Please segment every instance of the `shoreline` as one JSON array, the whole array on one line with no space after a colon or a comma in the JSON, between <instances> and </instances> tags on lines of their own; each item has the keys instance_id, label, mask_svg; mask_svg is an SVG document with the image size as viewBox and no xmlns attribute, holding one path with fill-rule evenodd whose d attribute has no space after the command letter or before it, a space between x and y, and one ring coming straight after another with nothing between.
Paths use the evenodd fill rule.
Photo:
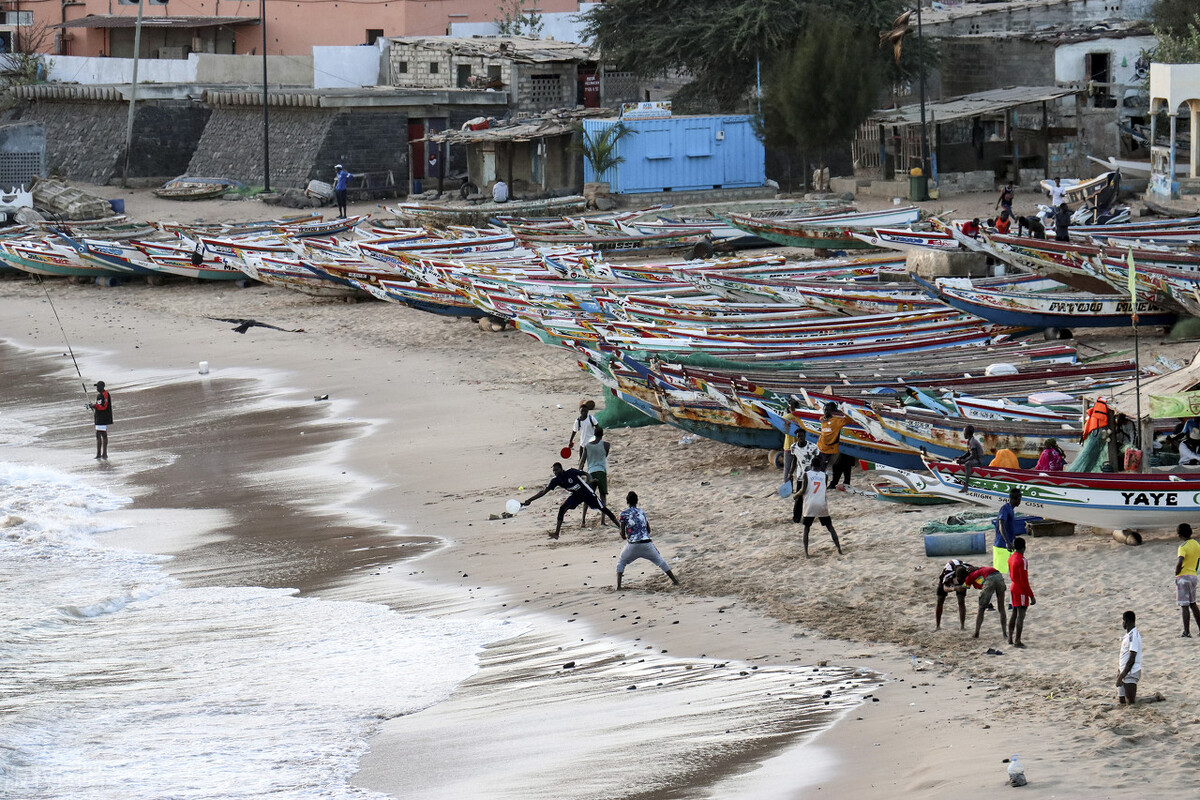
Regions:
<instances>
[{"instance_id":1,"label":"shoreline","mask_svg":"<svg viewBox=\"0 0 1200 800\"><path fill-rule=\"evenodd\" d=\"M1101 796L1127 796L1154 786L1177 786L1174 768L1143 777L1120 764L1120 753L1135 744L1158 763L1184 764L1172 740L1192 723L1183 710L1197 693L1167 683L1169 673L1190 660L1163 620L1179 625L1174 609L1158 596L1171 541L1158 535L1133 552L1086 534L1059 541L1036 540L1034 586L1042 600L1026 627L1034 651L988 661L977 654L996 643L990 617L978 644L951 628L932 634L931 561L889 551L890 543L935 514L904 514L851 498L837 510L847 521L847 559L830 559L818 531L811 564L795 562L795 528L785 522L781 504L762 508L761 496L774 481L760 457L711 444L676 445L678 434L656 428L614 432L614 498L631 486L642 494L664 556L682 559L683 591L671 590L654 568L631 567L627 593L611 592L611 563L620 548L611 529L565 529L560 544L544 544L554 505L550 498L506 523L486 521L520 485L537 488L569 426L572 404L598 390L562 356L511 334L486 336L469 327L382 305L336 306L266 290L176 285L165 287L70 287L90 322L111 313L121 355L194 372L196 360L209 360L215 371L264 361L310 385L294 392L353 397L358 415L395 405L387 399L401 381L415 398L414 419L392 421L396 445L380 435L346 455L352 471L390 476L360 496L369 520L411 503L414 527L452 542L413 563L413 577L452 592L440 605L509 602L560 618L584 620L598 636L642 637L675 655L783 661L864 664L891 677L876 692L882 702L865 704L818 736L811 747L829 747L841 768L819 788L836 796L924 796L930 788L1000 786L1004 756L1020 751L1035 794L1089 790ZM1155 687L1170 691L1169 703L1107 717L1112 636L1103 609L1126 604L1147 610L1142 627L1155 651ZM254 333L242 338L199 318L201 304L274 322L299 319L343 356L321 358L298 343ZM358 340L378 359L400 346L408 349L394 382L377 373L348 380ZM186 356L147 346L147 318L172 320L186 342ZM331 597L390 592L389 576L358 573L354 582L328 590ZM56 347L53 320L31 319L8 330L34 327L47 346ZM911 673L909 651L936 661L922 673ZM23 295L15 284L0 283L7 305ZM429 434L428 414L449 421ZM924 707L907 705L915 683ZM1028 756L1013 740L1040 743ZM667 625L675 613L695 622ZM855 585L864 574L880 585ZM822 640L811 627L841 638ZM645 617L632 627L630 610Z\"/></svg>"},{"instance_id":2,"label":"shoreline","mask_svg":"<svg viewBox=\"0 0 1200 800\"><path fill-rule=\"evenodd\" d=\"M162 450L163 443L138 442L136 450L129 450L132 440L120 436L123 428L128 431L137 424L128 422L122 427L119 420L113 431L112 461L99 467L104 473L115 476L110 470L114 465L120 472L122 482L132 482L134 501L132 506L108 514L118 524L133 524L133 528L104 535L100 539L111 545L130 547L151 552L176 555L175 561L167 567L168 572L184 581L186 585L203 585L216 574L224 586L232 579L237 586L238 576L243 576L250 585L304 587L306 582L286 579L281 583L272 580L266 562L253 562L249 565L228 563L223 567L214 568L203 552L208 548L228 546L235 535L226 529L232 527L246 529L245 502L223 494L214 500L213 507L199 512L181 499L162 505L163 490L175 485L172 480L147 475L141 466L130 472L129 465L141 457ZM231 384L223 392L249 401L250 406L265 405L286 408L286 401L275 396L296 392L269 380L256 389L242 390L238 384L253 384L243 376L199 379L193 376L157 374L153 367L139 366L132 371L159 394L168 393L166 402L159 400L158 405L173 406L201 387L210 395L218 383ZM305 593L336 600L353 599L393 603L398 586L387 586L382 593L368 589L364 580L355 577L354 572L340 571L327 575L324 582L310 585ZM133 400L138 392L131 377L110 381L126 419L130 419L136 408L138 420L152 427L158 427ZM444 546L429 547L422 556L412 560L381 560L379 578L386 585L389 571L401 572L411 566L415 569L421 562L438 555L454 556L455 544L448 542ZM85 423L55 432L48 443L59 461L74 447L87 444L86 439L78 445L74 444L75 427L81 437L86 437L89 426ZM523 661L529 661L528 646L522 637L512 640L500 640L489 645L484 651L503 650ZM152 521L156 528L168 520L186 525L186 531L177 531L165 539L137 527L139 517L144 525ZM347 457L355 448L345 446L340 454L323 450L321 457L326 471L349 465ZM761 750L763 758L773 759L779 757L781 748L788 749L784 744L800 734L778 734ZM587 639L605 643L600 649L633 649L633 644L626 636L619 639L589 635ZM416 591L430 594L429 605L435 607L443 604L435 601L437 584L423 583ZM42 343L42 350L32 356L48 364L53 362L52 352L57 349ZM566 643L571 639L565 630L557 630L552 636L543 630L538 633L543 638ZM540 616L540 612L527 612L522 609L504 616L514 616L524 624ZM306 433L312 433L314 426L339 427L337 421L313 419L306 423ZM482 605L468 597L463 605L470 616L482 615ZM94 365L108 359L107 355L84 351L80 354ZM594 712L598 704L595 695L592 701L580 703L578 708L586 713ZM243 509L236 514L223 513L220 506L231 501ZM279 476L277 470L268 465L269 459L263 461L263 470L267 476ZM755 698L755 707L763 701L762 689L757 689L748 696ZM74 472L85 474L93 464L73 465ZM673 670L692 670L693 664L682 665L673 660ZM780 676L789 676L793 670L786 667L772 670ZM255 395L274 396L270 403L255 402ZM608 678L624 680L629 673L618 670ZM242 434L254 440L261 437L241 427ZM267 541L261 532L255 531L251 539L255 541ZM704 780L714 780L726 770L719 770L708 775ZM476 674L479 678L488 668L484 663ZM757 683L762 684L768 672L761 672ZM11 339L9 345L32 346ZM278 456L277 460L284 462L295 456ZM232 426L240 426L242 419L230 420ZM214 406L226 408L221 401L213 399ZM524 674L518 678L528 681L535 676ZM236 536L238 546L245 546L241 536ZM401 604L402 609L411 609L414 603ZM336 505L351 505L352 501L342 500ZM746 668L758 671L759 667L744 664ZM554 624L545 624L545 629L554 629ZM578 700L572 695L567 701L574 703ZM764 721L770 716L757 712ZM193 494L203 493L201 489L194 488ZM580 633L578 629L573 629L572 634ZM709 680L703 683L707 686L713 682ZM439 613L446 613L444 605ZM455 613L462 613L464 609L460 608ZM455 695L463 689L461 684ZM740 774L744 766L735 771ZM777 677L776 682L787 678ZM250 416L240 412L238 416ZM445 717L444 711L437 716ZM702 784L693 788L701 789Z\"/></svg>"}]
</instances>

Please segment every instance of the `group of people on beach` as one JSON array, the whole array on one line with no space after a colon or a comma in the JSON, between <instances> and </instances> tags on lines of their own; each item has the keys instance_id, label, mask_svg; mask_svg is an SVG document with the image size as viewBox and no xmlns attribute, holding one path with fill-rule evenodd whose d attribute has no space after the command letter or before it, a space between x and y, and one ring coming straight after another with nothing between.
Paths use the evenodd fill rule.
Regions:
<instances>
[{"instance_id":1,"label":"group of people on beach","mask_svg":"<svg viewBox=\"0 0 1200 800\"><path fill-rule=\"evenodd\" d=\"M648 518L639 505L639 495L631 490L626 496L627 507L618 519L607 506L608 480L608 456L612 448L603 438L604 431L593 414L595 403L588 400L581 402L567 447L559 454L569 458L578 436L580 444L579 468L565 468L560 461L551 465L552 477L543 489L520 504L524 508L556 488L569 493L559 506L555 530L548 536L556 540L560 537L563 522L568 512L583 505L583 519L586 524L586 513L589 508L600 512L602 527L606 518L611 520L625 544L619 557L616 570L616 589L621 590L625 568L635 560L644 559L658 566L676 586L679 580L652 541Z\"/></svg>"}]
</instances>

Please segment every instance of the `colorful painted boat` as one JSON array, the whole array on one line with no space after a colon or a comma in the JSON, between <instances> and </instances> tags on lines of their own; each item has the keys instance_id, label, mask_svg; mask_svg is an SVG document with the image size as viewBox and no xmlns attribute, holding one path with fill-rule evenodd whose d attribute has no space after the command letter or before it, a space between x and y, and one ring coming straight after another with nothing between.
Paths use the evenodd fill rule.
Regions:
<instances>
[{"instance_id":1,"label":"colorful painted boat","mask_svg":"<svg viewBox=\"0 0 1200 800\"><path fill-rule=\"evenodd\" d=\"M875 476L895 482L912 490L997 509L1006 501L1011 488L1022 491L1022 510L1049 519L1112 530L1174 529L1181 522L1193 523L1200 515L1200 474L1040 472L1026 469L1018 470L975 468L972 472L967 490L962 492L963 467L953 463L926 461L927 474L882 467Z\"/></svg>"},{"instance_id":2,"label":"colorful painted boat","mask_svg":"<svg viewBox=\"0 0 1200 800\"><path fill-rule=\"evenodd\" d=\"M863 249L875 246L856 238L855 233L872 233L874 228L910 224L919 220L919 211L914 205L877 212L859 212L787 219L762 219L743 214L729 214L720 218L741 230L782 245L817 249Z\"/></svg>"},{"instance_id":3,"label":"colorful painted boat","mask_svg":"<svg viewBox=\"0 0 1200 800\"><path fill-rule=\"evenodd\" d=\"M869 233L856 233L852 235L874 248L902 251L920 251L925 250L948 251L957 251L961 249L959 243L950 233L942 231L914 231L910 229L886 228L875 228Z\"/></svg>"},{"instance_id":4,"label":"colorful painted boat","mask_svg":"<svg viewBox=\"0 0 1200 800\"><path fill-rule=\"evenodd\" d=\"M581 212L586 208L586 198L576 195L564 197L535 200L515 200L500 204L488 202L471 205L439 205L416 203L402 203L385 209L401 220L421 225L440 227L451 225L465 225L488 226L492 219L504 216L559 216Z\"/></svg>"},{"instance_id":5,"label":"colorful painted boat","mask_svg":"<svg viewBox=\"0 0 1200 800\"><path fill-rule=\"evenodd\" d=\"M955 308L999 324L1017 327L1066 329L1084 327L1125 327L1131 325L1132 314L1136 312L1142 325L1171 325L1177 318L1177 314L1145 301L1132 302L1128 294L1044 293L978 289L965 279L939 279L932 283L913 274L912 280L934 297Z\"/></svg>"}]
</instances>

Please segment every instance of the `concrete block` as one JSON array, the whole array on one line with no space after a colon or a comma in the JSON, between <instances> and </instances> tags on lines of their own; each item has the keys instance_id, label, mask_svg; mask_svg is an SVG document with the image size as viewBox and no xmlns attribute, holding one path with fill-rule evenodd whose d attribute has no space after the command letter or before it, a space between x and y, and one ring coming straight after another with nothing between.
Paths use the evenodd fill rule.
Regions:
<instances>
[{"instance_id":1,"label":"concrete block","mask_svg":"<svg viewBox=\"0 0 1200 800\"><path fill-rule=\"evenodd\" d=\"M830 191L834 193L840 194L848 192L856 195L861 188L870 185L872 179L849 177L835 177L830 179Z\"/></svg>"},{"instance_id":2,"label":"concrete block","mask_svg":"<svg viewBox=\"0 0 1200 800\"><path fill-rule=\"evenodd\" d=\"M941 277L984 277L987 273L987 258L983 253L963 252L910 251L906 255L906 269L910 273L926 279Z\"/></svg>"}]
</instances>

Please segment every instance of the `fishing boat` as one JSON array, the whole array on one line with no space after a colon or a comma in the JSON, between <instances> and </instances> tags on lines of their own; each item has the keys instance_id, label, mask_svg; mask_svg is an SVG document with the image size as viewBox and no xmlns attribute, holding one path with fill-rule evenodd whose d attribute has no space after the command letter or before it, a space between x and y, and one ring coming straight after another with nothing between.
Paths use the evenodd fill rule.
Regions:
<instances>
[{"instance_id":1,"label":"fishing boat","mask_svg":"<svg viewBox=\"0 0 1200 800\"><path fill-rule=\"evenodd\" d=\"M927 474L887 467L876 470L876 476L899 484L912 490L997 509L1006 502L1011 488L1022 492L1022 508L1048 519L1114 530L1135 530L1173 528L1181 522L1193 522L1200 514L1200 474L1091 473L1049 472L1021 469L973 468L967 490L963 491L964 468L959 464L926 460Z\"/></svg>"},{"instance_id":2,"label":"fishing boat","mask_svg":"<svg viewBox=\"0 0 1200 800\"><path fill-rule=\"evenodd\" d=\"M968 279L943 278L931 283L913 274L912 280L934 297L955 308L999 324L1017 327L1067 329L1083 327L1117 327L1130 325L1133 312L1137 314L1141 325L1171 325L1178 315L1147 301L1132 302L1128 294L1050 293L1024 292L975 288Z\"/></svg>"},{"instance_id":3,"label":"fishing boat","mask_svg":"<svg viewBox=\"0 0 1200 800\"><path fill-rule=\"evenodd\" d=\"M882 501L921 506L952 504L955 500L938 494L916 491L908 487L892 483L879 482L874 487L877 498Z\"/></svg>"},{"instance_id":4,"label":"fishing boat","mask_svg":"<svg viewBox=\"0 0 1200 800\"><path fill-rule=\"evenodd\" d=\"M961 249L959 243L950 233L943 231L914 231L910 229L886 228L874 228L870 233L854 233L855 238L867 243L873 248L896 250L904 252L928 250L945 251L957 251Z\"/></svg>"},{"instance_id":5,"label":"fishing boat","mask_svg":"<svg viewBox=\"0 0 1200 800\"><path fill-rule=\"evenodd\" d=\"M182 177L169 181L162 186L153 190L155 195L164 199L187 200L194 200L211 199L220 196L235 186L234 182L223 179Z\"/></svg>"},{"instance_id":6,"label":"fishing boat","mask_svg":"<svg viewBox=\"0 0 1200 800\"><path fill-rule=\"evenodd\" d=\"M582 212L586 206L586 198L578 195L534 200L514 200L504 203L487 202L470 205L404 203L386 207L388 211L404 222L425 226L442 227L457 225L488 226L494 218L505 216L558 216Z\"/></svg>"},{"instance_id":7,"label":"fishing boat","mask_svg":"<svg viewBox=\"0 0 1200 800\"><path fill-rule=\"evenodd\" d=\"M1095 163L1105 167L1112 171L1119 171L1123 176L1141 180L1149 179L1151 172L1151 163L1147 161L1140 161L1125 159L1120 159L1110 156L1106 161L1090 155L1086 157ZM1175 170L1177 176L1186 177L1191 165L1186 161L1176 163Z\"/></svg>"},{"instance_id":8,"label":"fishing boat","mask_svg":"<svg viewBox=\"0 0 1200 800\"><path fill-rule=\"evenodd\" d=\"M1072 204L1083 203L1098 195L1112 180L1119 180L1119 172L1111 171L1089 179L1057 179L1064 191L1065 202ZM1040 186L1044 193L1050 194L1056 186L1054 179L1047 178L1040 182Z\"/></svg>"},{"instance_id":9,"label":"fishing boat","mask_svg":"<svg viewBox=\"0 0 1200 800\"><path fill-rule=\"evenodd\" d=\"M786 219L763 219L744 214L731 213L721 218L738 229L782 245L818 249L867 249L875 246L855 237L854 233L872 233L875 228L910 224L919 220L919 210L913 205L876 212L858 212Z\"/></svg>"}]
</instances>

